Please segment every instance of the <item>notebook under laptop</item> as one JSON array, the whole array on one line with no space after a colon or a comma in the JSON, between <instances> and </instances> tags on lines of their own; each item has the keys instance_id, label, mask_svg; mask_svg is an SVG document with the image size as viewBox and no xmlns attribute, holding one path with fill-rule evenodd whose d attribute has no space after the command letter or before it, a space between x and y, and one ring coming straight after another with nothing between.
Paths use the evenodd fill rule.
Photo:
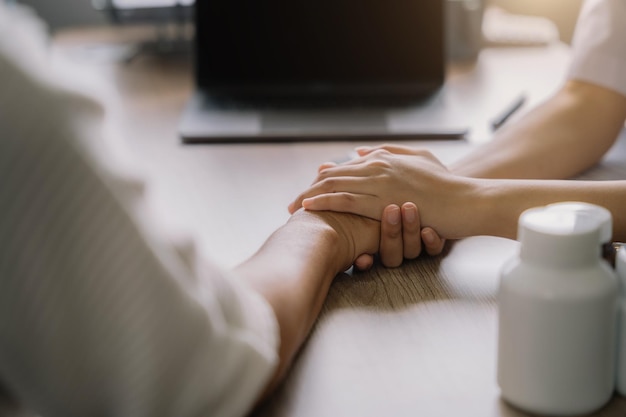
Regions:
<instances>
[{"instance_id":1,"label":"notebook under laptop","mask_svg":"<svg viewBox=\"0 0 626 417\"><path fill-rule=\"evenodd\" d=\"M196 90L185 109L179 130L184 142L270 141L359 139L392 137L460 137L465 130L409 120L413 111L431 100L444 83L444 0L244 0L196 0L195 71Z\"/></svg>"}]
</instances>

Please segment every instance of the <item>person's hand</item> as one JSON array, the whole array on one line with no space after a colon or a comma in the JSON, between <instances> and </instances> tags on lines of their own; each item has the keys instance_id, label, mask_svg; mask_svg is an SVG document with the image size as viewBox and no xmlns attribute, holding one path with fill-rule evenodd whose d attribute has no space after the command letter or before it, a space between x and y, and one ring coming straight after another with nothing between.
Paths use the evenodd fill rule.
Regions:
<instances>
[{"instance_id":1,"label":"person's hand","mask_svg":"<svg viewBox=\"0 0 626 417\"><path fill-rule=\"evenodd\" d=\"M403 146L391 145L381 145L376 147L357 147L358 157L341 164L329 163L322 164L318 169L318 174L310 187L296 198L288 207L291 214L301 207L312 210L327 210L349 212L380 220L384 207L389 204L399 205L404 202L415 201L412 183L417 179L411 171L421 168L448 171L430 152ZM425 167L418 165L420 158L422 165L426 163L434 167ZM407 197L403 201L396 198L402 195Z\"/></svg>"},{"instance_id":2,"label":"person's hand","mask_svg":"<svg viewBox=\"0 0 626 417\"><path fill-rule=\"evenodd\" d=\"M445 242L432 228L428 227L421 229L418 210L414 203L404 203L401 208L394 204L387 206L383 213L381 221L381 236L379 248L379 258L382 264L387 267L395 267L400 266L404 259L416 259L424 248L431 257L442 253ZM359 270L368 270L374 265L374 255L363 253L354 261L354 267ZM318 173L337 164L333 162L326 162L318 167ZM370 148L358 148L357 152L361 155L367 154ZM398 147L406 150L407 154L411 152L411 148Z\"/></svg>"},{"instance_id":3,"label":"person's hand","mask_svg":"<svg viewBox=\"0 0 626 417\"><path fill-rule=\"evenodd\" d=\"M387 206L383 213L381 223L381 236L379 248L379 258L382 264L387 267L397 267L406 259L415 259L425 250L429 255L434 256L440 254L444 248L445 242L432 228L426 227L421 229L418 209L415 203L405 203L400 207L394 204ZM372 267L375 258L369 254L362 254L355 260L354 267L360 270L366 270Z\"/></svg>"},{"instance_id":4,"label":"person's hand","mask_svg":"<svg viewBox=\"0 0 626 417\"><path fill-rule=\"evenodd\" d=\"M328 210L353 213L380 220L385 207L391 204L401 205L405 202L413 202L419 207L421 225L435 229L441 237L448 238L463 237L467 235L468 226L477 214L474 210L478 207L475 180L454 175L429 152L400 146L383 145L375 148L359 148L360 157L343 164L323 166L311 187L299 195L289 207L292 212L301 206L308 210Z\"/></svg>"},{"instance_id":5,"label":"person's hand","mask_svg":"<svg viewBox=\"0 0 626 417\"><path fill-rule=\"evenodd\" d=\"M288 221L300 225L299 234L307 237L312 231L311 227L317 228L321 226L328 228L332 231L331 235L335 237L332 244L336 251L337 267L338 271L346 270L351 267L359 256L368 256L372 258L379 249L380 233L381 229L380 222L361 216L352 214L328 211L307 211L301 209L294 213Z\"/></svg>"}]
</instances>

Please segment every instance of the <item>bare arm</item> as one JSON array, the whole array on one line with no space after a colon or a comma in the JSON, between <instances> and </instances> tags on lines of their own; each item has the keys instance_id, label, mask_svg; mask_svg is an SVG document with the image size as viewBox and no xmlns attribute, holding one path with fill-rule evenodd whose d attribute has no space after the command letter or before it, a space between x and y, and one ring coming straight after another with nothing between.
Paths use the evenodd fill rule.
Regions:
<instances>
[{"instance_id":1,"label":"bare arm","mask_svg":"<svg viewBox=\"0 0 626 417\"><path fill-rule=\"evenodd\" d=\"M379 219L386 204L416 203L419 208L422 226L432 227L444 238L464 237L474 234L488 234L515 237L517 218L523 209L547 203L564 200L577 200L594 202L607 206L614 214L616 238L623 239L625 226L619 215L620 197L612 191L622 188L623 184L509 183L503 182L489 183L482 192L473 182L436 176L422 170L433 161L418 162L424 155L424 151L398 146L385 145L358 151L361 157L341 167L324 166L318 175L317 184L299 196L290 207L292 211L301 205L304 198L327 193L322 199L311 200L304 205L309 209L328 209L356 213ZM565 179L576 175L596 164L612 145L623 127L626 116L626 97L614 91L586 82L570 80L550 99L530 112L516 123L504 128L496 138L450 167L451 172L464 177L522 179ZM465 205L477 195L485 194L496 195L495 191L510 191L499 196L500 201L486 198L475 202L477 212ZM384 232L381 247L395 247L387 257L396 260L401 252L398 245L384 244L393 241ZM483 222L468 219L481 213L488 213L494 217L493 221L487 219ZM415 156L415 162L404 163L396 161L403 156ZM443 214L450 215L450 221L435 221ZM454 204L462 204L464 209L455 213ZM334 175L351 177L338 182ZM393 163L385 151L395 154ZM611 196L603 195L604 192L613 192ZM453 204L449 200L459 200Z\"/></svg>"},{"instance_id":2,"label":"bare arm","mask_svg":"<svg viewBox=\"0 0 626 417\"><path fill-rule=\"evenodd\" d=\"M520 214L526 209L562 201L583 201L603 206L611 211L614 221L614 240L622 241L626 240L626 217L623 209L626 205L626 181L578 181L556 180L476 180L478 184L475 195L468 201L473 201L469 210L477 216L467 224L466 236L481 234L515 238L517 231L517 222ZM477 228L472 227L472 222Z\"/></svg>"},{"instance_id":3,"label":"bare arm","mask_svg":"<svg viewBox=\"0 0 626 417\"><path fill-rule=\"evenodd\" d=\"M516 123L504 128L494 140L482 146L449 168L458 175L479 178L540 179L560 179L571 178L596 164L614 143L626 120L626 97L614 91L586 82L570 80L550 99L531 111ZM501 221L485 221L484 226L471 233L491 234L511 237L515 237L517 218L523 209L564 199L590 201L606 206L613 212L616 239L626 239L625 226L619 207L623 207L624 183L579 183L575 184L535 182L531 183L511 183L503 181L489 186L489 194L496 190L502 194L498 199L489 203L503 209L482 208ZM361 151L360 155L364 156L376 149L385 149L398 153L419 154L419 151L386 145ZM427 208L417 200L412 200L420 205L420 211Z\"/></svg>"},{"instance_id":4,"label":"bare arm","mask_svg":"<svg viewBox=\"0 0 626 417\"><path fill-rule=\"evenodd\" d=\"M330 210L353 213L377 219L387 205L407 201L413 202L419 207L421 225L433 228L442 238L460 238L477 235L490 235L515 238L518 218L523 210L556 202L572 200L598 204L610 210L614 217L614 234L616 239L626 240L626 218L622 208L626 206L626 181L580 181L558 180L494 179L467 178L450 172L431 154L422 150L401 154L385 149L377 149L351 164L335 167L321 172L316 183L298 197L295 204L302 205L309 210Z\"/></svg>"},{"instance_id":5,"label":"bare arm","mask_svg":"<svg viewBox=\"0 0 626 417\"><path fill-rule=\"evenodd\" d=\"M280 327L280 337L281 343L279 353L280 361L277 371L265 390L264 395L270 392L283 377L293 358L308 334L320 311L334 277L351 266L359 254L367 253L371 254L378 251L380 223L353 215L325 212L308 212L300 210L291 217L287 224L275 232L255 255L237 268L236 272L250 283L253 288L266 298L273 309Z\"/></svg>"},{"instance_id":6,"label":"bare arm","mask_svg":"<svg viewBox=\"0 0 626 417\"><path fill-rule=\"evenodd\" d=\"M516 123L504 128L496 138L450 167L452 172L466 176L488 178L565 179L578 174L596 164L615 141L626 120L626 97L614 91L589 83L571 80L566 83L563 88L547 101L531 111Z\"/></svg>"}]
</instances>

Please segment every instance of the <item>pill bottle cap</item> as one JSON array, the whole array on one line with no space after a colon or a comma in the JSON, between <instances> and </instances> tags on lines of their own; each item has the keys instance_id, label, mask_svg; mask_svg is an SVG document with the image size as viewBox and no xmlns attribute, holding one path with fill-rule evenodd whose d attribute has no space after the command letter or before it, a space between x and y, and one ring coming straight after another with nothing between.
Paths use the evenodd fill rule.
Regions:
<instances>
[{"instance_id":1,"label":"pill bottle cap","mask_svg":"<svg viewBox=\"0 0 626 417\"><path fill-rule=\"evenodd\" d=\"M518 239L521 243L520 256L522 260L545 265L571 267L598 262L600 258L600 246L598 245L601 226L600 220L594 215L586 211L580 211L554 207L539 207L524 211L519 219Z\"/></svg>"},{"instance_id":2,"label":"pill bottle cap","mask_svg":"<svg viewBox=\"0 0 626 417\"><path fill-rule=\"evenodd\" d=\"M612 233L613 229L611 212L604 207L593 204L582 202L569 201L565 202L562 202L551 204L547 206L548 209L569 210L576 211L587 212L594 216L596 216L600 222L601 226L600 233L600 244L610 243L612 240Z\"/></svg>"}]
</instances>

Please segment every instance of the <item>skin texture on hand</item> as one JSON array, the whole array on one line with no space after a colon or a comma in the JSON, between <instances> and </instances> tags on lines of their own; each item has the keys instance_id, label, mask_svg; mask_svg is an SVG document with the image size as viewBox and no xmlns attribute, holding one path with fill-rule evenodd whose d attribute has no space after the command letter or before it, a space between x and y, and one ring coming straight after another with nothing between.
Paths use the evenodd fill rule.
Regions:
<instances>
[{"instance_id":1,"label":"skin texture on hand","mask_svg":"<svg viewBox=\"0 0 626 417\"><path fill-rule=\"evenodd\" d=\"M429 152L402 147L384 145L346 163L321 170L312 186L297 197L290 207L291 210L301 206L308 210L328 210L353 213L380 220L384 209L390 204L401 205L405 202L412 202L420 208L421 226L434 228L444 238L453 238L466 236L470 231L468 227L468 204L478 204L475 180L454 175Z\"/></svg>"},{"instance_id":2,"label":"skin texture on hand","mask_svg":"<svg viewBox=\"0 0 626 417\"><path fill-rule=\"evenodd\" d=\"M395 204L391 204L384 209L381 220L381 237L379 249L379 260L385 267L398 267L404 259L415 259L421 254L423 249L431 256L440 254L444 248L445 242L431 227L421 228L418 209L414 203L408 202L399 207ZM374 256L367 254L361 254L354 263L355 268L359 270L366 270L372 267L374 262ZM333 162L328 162L321 165L318 169L318 173L326 169L338 166ZM375 148L361 147L356 149L360 156L365 155ZM409 154L415 151L411 148L403 147L397 147L398 154L404 152ZM293 206L289 210L293 212Z\"/></svg>"},{"instance_id":3,"label":"skin texture on hand","mask_svg":"<svg viewBox=\"0 0 626 417\"><path fill-rule=\"evenodd\" d=\"M445 244L445 239L440 238L432 228L420 228L419 212L414 203L404 203L401 208L394 204L387 206L384 210L381 223L381 235L379 253L381 263L387 267L396 267L401 265L404 259L415 259L425 250L429 255L434 256L441 253ZM372 267L374 260L371 255L363 254L356 259L354 266L360 270L366 270Z\"/></svg>"}]
</instances>

